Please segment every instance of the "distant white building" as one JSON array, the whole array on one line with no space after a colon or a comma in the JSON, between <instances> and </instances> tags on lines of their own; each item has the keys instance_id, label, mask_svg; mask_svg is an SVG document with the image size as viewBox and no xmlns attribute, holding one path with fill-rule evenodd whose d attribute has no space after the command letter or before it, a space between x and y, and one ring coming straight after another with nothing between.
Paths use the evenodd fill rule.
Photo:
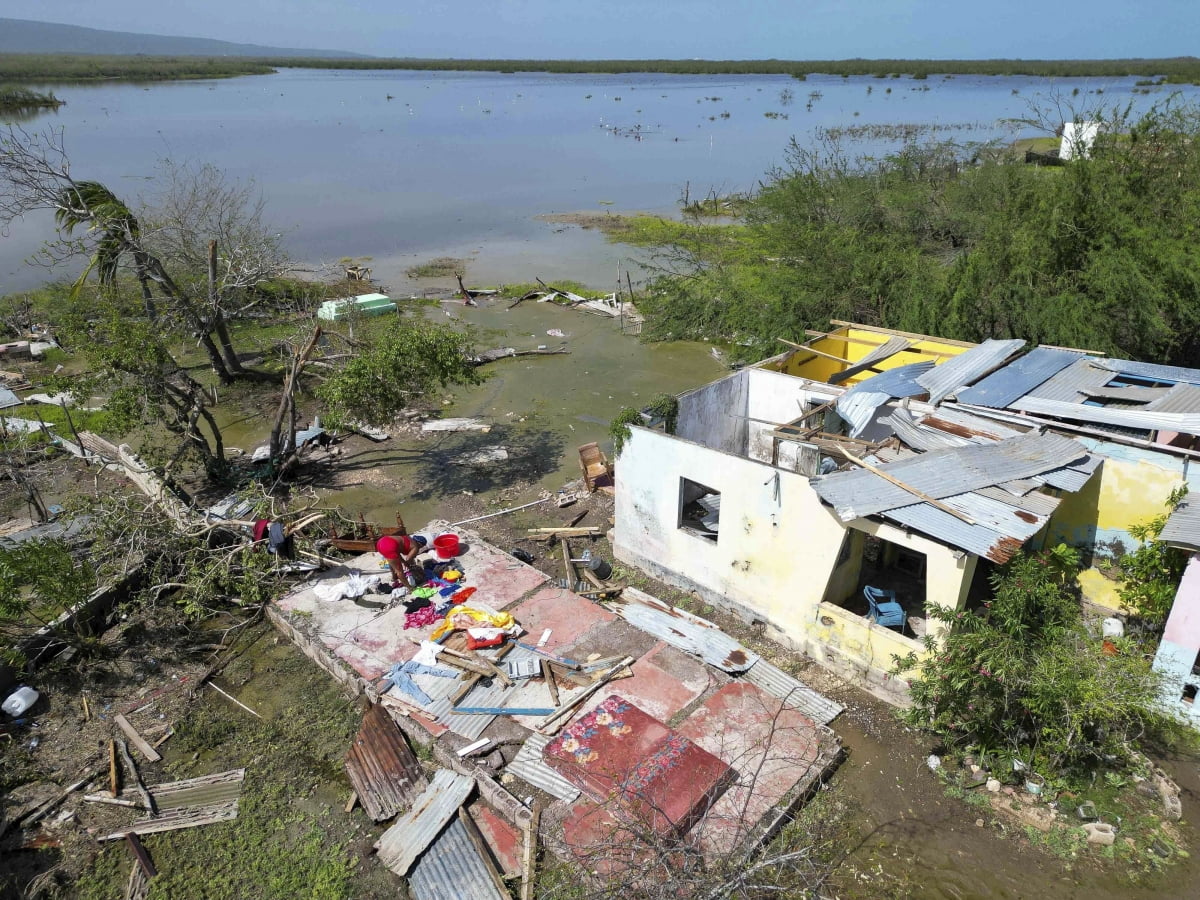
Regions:
<instances>
[{"instance_id":1,"label":"distant white building","mask_svg":"<svg viewBox=\"0 0 1200 900\"><path fill-rule=\"evenodd\" d=\"M1079 158L1088 158L1100 129L1100 122L1084 121L1082 122L1064 122L1061 147L1059 153L1059 159L1066 161Z\"/></svg>"}]
</instances>

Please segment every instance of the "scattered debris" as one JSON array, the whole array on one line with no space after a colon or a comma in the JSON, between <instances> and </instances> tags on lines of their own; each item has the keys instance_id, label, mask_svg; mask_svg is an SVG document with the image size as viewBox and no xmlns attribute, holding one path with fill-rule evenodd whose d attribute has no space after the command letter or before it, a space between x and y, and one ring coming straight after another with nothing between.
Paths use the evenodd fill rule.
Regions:
<instances>
[{"instance_id":1,"label":"scattered debris","mask_svg":"<svg viewBox=\"0 0 1200 900\"><path fill-rule=\"evenodd\" d=\"M216 774L175 782L159 784L149 789L153 804L159 809L159 815L138 820L119 831L96 839L100 841L120 840L129 832L140 835L187 828L235 819L238 814L238 802L246 770L242 768Z\"/></svg>"},{"instance_id":2,"label":"scattered debris","mask_svg":"<svg viewBox=\"0 0 1200 900\"><path fill-rule=\"evenodd\" d=\"M122 714L117 714L114 718L115 722L144 757L151 762L161 761L161 756L139 734Z\"/></svg>"},{"instance_id":3,"label":"scattered debris","mask_svg":"<svg viewBox=\"0 0 1200 900\"><path fill-rule=\"evenodd\" d=\"M447 418L443 419L435 419L423 422L421 428L422 432L456 432L477 431L485 433L490 432L492 425L480 419L472 418Z\"/></svg>"},{"instance_id":4,"label":"scattered debris","mask_svg":"<svg viewBox=\"0 0 1200 900\"><path fill-rule=\"evenodd\" d=\"M453 457L448 461L453 465L468 467L489 467L507 461L510 457L508 449L504 447L496 447L467 452Z\"/></svg>"}]
</instances>

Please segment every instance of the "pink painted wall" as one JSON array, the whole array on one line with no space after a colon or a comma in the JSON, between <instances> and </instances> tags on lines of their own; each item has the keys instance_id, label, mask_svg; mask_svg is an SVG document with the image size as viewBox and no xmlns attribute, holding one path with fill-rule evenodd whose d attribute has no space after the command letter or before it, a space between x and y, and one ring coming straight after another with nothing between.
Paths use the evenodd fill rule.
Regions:
<instances>
[{"instance_id":1,"label":"pink painted wall","mask_svg":"<svg viewBox=\"0 0 1200 900\"><path fill-rule=\"evenodd\" d=\"M1190 559L1177 592L1175 601L1165 627L1163 639L1179 646L1200 650L1200 553L1195 553Z\"/></svg>"}]
</instances>

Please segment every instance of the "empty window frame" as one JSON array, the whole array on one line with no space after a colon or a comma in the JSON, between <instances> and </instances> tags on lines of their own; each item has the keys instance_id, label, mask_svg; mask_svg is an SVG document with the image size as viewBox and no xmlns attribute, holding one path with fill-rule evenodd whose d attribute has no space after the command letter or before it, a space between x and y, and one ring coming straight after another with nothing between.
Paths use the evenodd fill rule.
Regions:
<instances>
[{"instance_id":1,"label":"empty window frame","mask_svg":"<svg viewBox=\"0 0 1200 900\"><path fill-rule=\"evenodd\" d=\"M679 514L677 527L694 535L716 542L719 535L721 493L711 488L686 478L680 478Z\"/></svg>"}]
</instances>

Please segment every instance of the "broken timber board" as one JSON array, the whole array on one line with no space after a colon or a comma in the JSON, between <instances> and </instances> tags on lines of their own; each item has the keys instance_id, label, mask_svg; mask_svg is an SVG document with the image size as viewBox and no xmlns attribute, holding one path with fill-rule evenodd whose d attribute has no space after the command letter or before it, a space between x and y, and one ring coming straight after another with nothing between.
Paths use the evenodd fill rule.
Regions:
<instances>
[{"instance_id":1,"label":"broken timber board","mask_svg":"<svg viewBox=\"0 0 1200 900\"><path fill-rule=\"evenodd\" d=\"M156 877L158 872L153 862L135 832L129 832L124 835L127 843L135 858L136 863L143 871L147 879Z\"/></svg>"},{"instance_id":2,"label":"broken timber board","mask_svg":"<svg viewBox=\"0 0 1200 900\"><path fill-rule=\"evenodd\" d=\"M401 877L406 877L414 864L466 801L475 785L474 779L447 769L438 769L426 790L414 803L412 808L383 833L374 845L382 863Z\"/></svg>"},{"instance_id":3,"label":"broken timber board","mask_svg":"<svg viewBox=\"0 0 1200 900\"><path fill-rule=\"evenodd\" d=\"M364 715L361 727L345 757L344 762L349 779L364 809L374 822L390 819L411 803L428 784L419 762L400 729L384 707L373 703Z\"/></svg>"},{"instance_id":4,"label":"broken timber board","mask_svg":"<svg viewBox=\"0 0 1200 900\"><path fill-rule=\"evenodd\" d=\"M122 714L117 714L114 718L115 722L144 757L151 762L160 761L162 757L139 734Z\"/></svg>"}]
</instances>

